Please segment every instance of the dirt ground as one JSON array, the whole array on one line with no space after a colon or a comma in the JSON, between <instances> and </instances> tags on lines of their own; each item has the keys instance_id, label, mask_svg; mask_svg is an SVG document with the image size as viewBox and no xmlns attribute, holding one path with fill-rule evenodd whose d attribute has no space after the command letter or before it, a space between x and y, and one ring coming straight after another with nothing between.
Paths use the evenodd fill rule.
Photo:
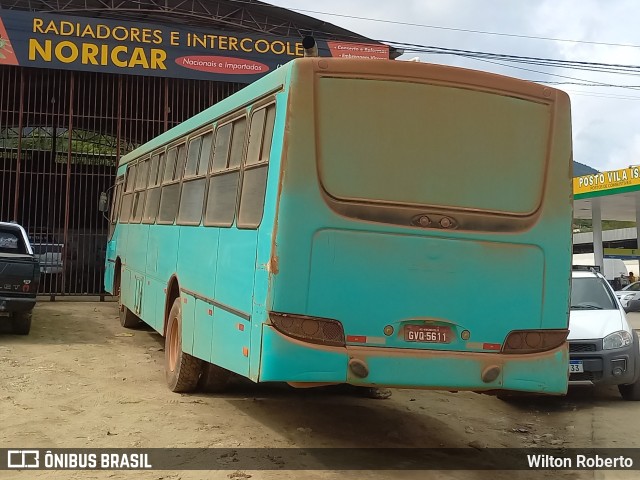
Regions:
<instances>
[{"instance_id":1,"label":"dirt ground","mask_svg":"<svg viewBox=\"0 0 640 480\"><path fill-rule=\"evenodd\" d=\"M23 337L0 333L0 448L33 448L281 447L640 447L640 404L622 401L616 389L573 388L567 397L541 398L511 404L483 394L396 390L390 400L371 400L336 391L294 390L284 386L238 386L223 394L173 394L165 387L163 365L163 339L150 329L126 330L118 324L116 303L42 302L36 308L31 335ZM100 471L66 472L38 471L0 472L0 478L22 479L33 478L133 478L165 480L217 478L234 480L287 478L324 479L342 478L517 479L542 478L575 479L637 479L636 472L509 472L467 471L425 472L286 470L281 471L150 471L142 472Z\"/></svg>"}]
</instances>

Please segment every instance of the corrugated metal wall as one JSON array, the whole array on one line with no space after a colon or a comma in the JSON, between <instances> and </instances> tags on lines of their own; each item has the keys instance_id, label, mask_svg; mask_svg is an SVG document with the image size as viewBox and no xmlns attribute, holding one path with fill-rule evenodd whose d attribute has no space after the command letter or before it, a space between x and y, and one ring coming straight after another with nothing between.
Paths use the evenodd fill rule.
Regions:
<instances>
[{"instance_id":1,"label":"corrugated metal wall","mask_svg":"<svg viewBox=\"0 0 640 480\"><path fill-rule=\"evenodd\" d=\"M241 84L38 69L6 66L0 67L0 221L16 221L25 227L40 258L42 272L41 295L100 295L103 291L102 282L108 222L97 209L99 194L113 184L117 161L120 157L138 146L240 89Z\"/></svg>"}]
</instances>

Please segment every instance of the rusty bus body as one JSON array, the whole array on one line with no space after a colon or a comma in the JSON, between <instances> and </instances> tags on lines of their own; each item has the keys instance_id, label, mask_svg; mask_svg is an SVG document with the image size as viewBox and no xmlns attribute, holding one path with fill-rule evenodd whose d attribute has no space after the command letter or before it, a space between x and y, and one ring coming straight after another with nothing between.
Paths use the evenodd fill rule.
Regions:
<instances>
[{"instance_id":1,"label":"rusty bus body","mask_svg":"<svg viewBox=\"0 0 640 480\"><path fill-rule=\"evenodd\" d=\"M293 61L124 157L119 169L107 258L106 290L121 293L121 319L126 326L141 319L166 336L167 380L172 391L189 391L205 379L221 387L232 372L259 382L280 381L299 386L346 383L357 385L500 392L506 390L560 394L566 392L568 375L567 329L570 282L572 201L570 108L567 95L556 89L488 73L412 62L307 58Z\"/></svg>"}]
</instances>

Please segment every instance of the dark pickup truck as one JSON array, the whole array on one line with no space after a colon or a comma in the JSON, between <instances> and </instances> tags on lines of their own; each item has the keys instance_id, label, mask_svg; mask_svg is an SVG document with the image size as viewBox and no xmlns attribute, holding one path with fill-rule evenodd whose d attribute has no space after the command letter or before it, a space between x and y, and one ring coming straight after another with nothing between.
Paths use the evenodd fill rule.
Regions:
<instances>
[{"instance_id":1,"label":"dark pickup truck","mask_svg":"<svg viewBox=\"0 0 640 480\"><path fill-rule=\"evenodd\" d=\"M12 333L26 335L30 332L32 311L35 305L40 276L40 269L38 259L34 254L25 231L19 224L0 222L0 321L6 318L11 322Z\"/></svg>"}]
</instances>

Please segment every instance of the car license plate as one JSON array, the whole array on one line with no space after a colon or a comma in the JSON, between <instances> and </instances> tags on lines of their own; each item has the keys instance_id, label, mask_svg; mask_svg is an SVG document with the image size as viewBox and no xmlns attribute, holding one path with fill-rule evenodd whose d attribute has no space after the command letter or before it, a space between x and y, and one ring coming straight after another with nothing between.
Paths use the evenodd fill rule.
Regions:
<instances>
[{"instance_id":1,"label":"car license plate","mask_svg":"<svg viewBox=\"0 0 640 480\"><path fill-rule=\"evenodd\" d=\"M583 373L584 371L583 365L583 361L581 360L570 360L569 368L569 372L572 373Z\"/></svg>"},{"instance_id":2,"label":"car license plate","mask_svg":"<svg viewBox=\"0 0 640 480\"><path fill-rule=\"evenodd\" d=\"M447 326L434 326L412 325L406 325L404 328L404 335L405 341L411 342L430 343L450 343L452 337L451 328Z\"/></svg>"}]
</instances>

